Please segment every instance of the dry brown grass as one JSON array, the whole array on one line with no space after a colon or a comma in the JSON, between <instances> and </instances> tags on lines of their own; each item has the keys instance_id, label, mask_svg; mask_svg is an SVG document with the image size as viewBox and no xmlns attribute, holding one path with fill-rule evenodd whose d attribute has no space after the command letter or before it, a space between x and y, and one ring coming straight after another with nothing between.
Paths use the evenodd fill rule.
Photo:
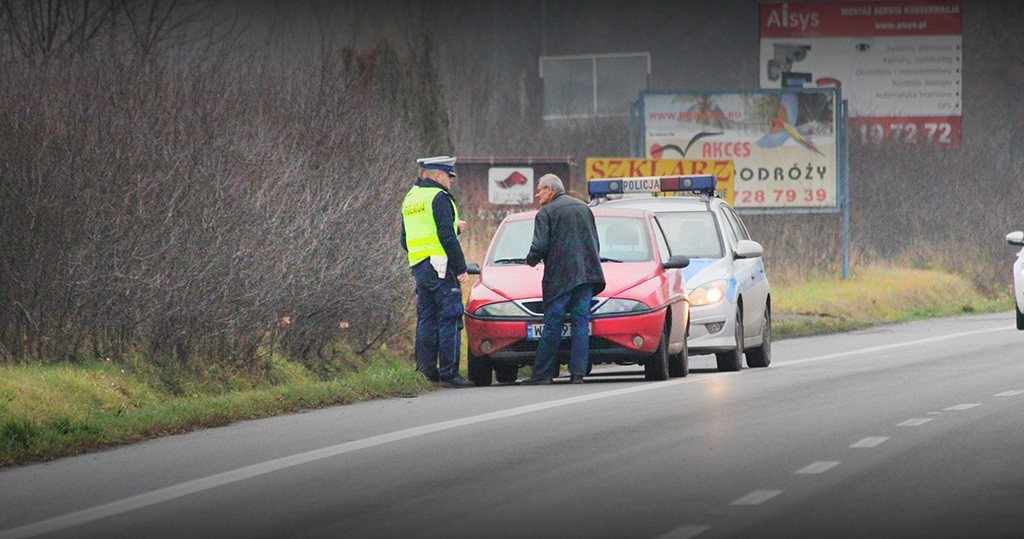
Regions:
<instances>
[{"instance_id":1,"label":"dry brown grass","mask_svg":"<svg viewBox=\"0 0 1024 539\"><path fill-rule=\"evenodd\" d=\"M912 269L881 265L860 268L846 281L835 277L810 279L802 283L773 287L773 310L781 315L792 314L811 316L824 316L873 322L901 320L927 314L950 314L982 310L988 306L1006 306L1006 300L994 303L983 295L966 279L957 275L930 270Z\"/></svg>"}]
</instances>

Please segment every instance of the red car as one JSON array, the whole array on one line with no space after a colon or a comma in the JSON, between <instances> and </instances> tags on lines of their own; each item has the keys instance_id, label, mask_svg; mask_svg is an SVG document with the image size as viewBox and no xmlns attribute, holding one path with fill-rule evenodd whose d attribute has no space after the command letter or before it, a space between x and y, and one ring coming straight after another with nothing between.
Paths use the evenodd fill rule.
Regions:
<instances>
[{"instance_id":1,"label":"red car","mask_svg":"<svg viewBox=\"0 0 1024 539\"><path fill-rule=\"evenodd\" d=\"M643 365L647 380L660 380L688 375L687 335L689 311L682 269L690 262L685 256L671 256L667 242L652 212L635 209L593 207L600 242L602 266L606 282L606 289L593 299L589 355L590 365L608 363ZM469 273L481 275L473 286L466 305L465 322L468 350L468 377L479 386L492 384L492 373L499 383L515 382L520 367L532 364L543 327L542 275L544 266L530 267L524 263L533 237L535 211L509 215L500 225L488 250L484 266L469 263ZM557 356L560 364L568 363L570 326L566 322Z\"/></svg>"}]
</instances>

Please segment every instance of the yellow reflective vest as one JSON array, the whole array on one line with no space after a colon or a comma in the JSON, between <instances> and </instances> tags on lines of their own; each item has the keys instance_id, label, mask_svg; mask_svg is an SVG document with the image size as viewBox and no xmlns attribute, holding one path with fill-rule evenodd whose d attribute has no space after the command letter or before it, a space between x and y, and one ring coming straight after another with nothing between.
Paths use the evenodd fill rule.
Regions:
<instances>
[{"instance_id":1,"label":"yellow reflective vest","mask_svg":"<svg viewBox=\"0 0 1024 539\"><path fill-rule=\"evenodd\" d=\"M446 255L438 236L432 208L433 198L444 189L433 187L427 187L413 186L406 195L402 205L403 222L405 230L409 264L411 267L431 255ZM452 199L452 204L454 212L454 220L452 224L456 233L458 233L457 225L459 217L458 208Z\"/></svg>"}]
</instances>

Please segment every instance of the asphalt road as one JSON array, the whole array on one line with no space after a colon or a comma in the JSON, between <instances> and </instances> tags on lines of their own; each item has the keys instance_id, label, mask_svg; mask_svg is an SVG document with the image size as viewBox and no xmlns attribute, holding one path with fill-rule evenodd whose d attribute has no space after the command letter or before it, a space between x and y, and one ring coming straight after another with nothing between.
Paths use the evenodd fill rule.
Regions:
<instances>
[{"instance_id":1,"label":"asphalt road","mask_svg":"<svg viewBox=\"0 0 1024 539\"><path fill-rule=\"evenodd\" d=\"M643 382L639 370L627 368L587 379L587 384L441 390L424 395L319 410L170 437L103 452L0 471L0 539L41 535L52 537L703 537L1022 537L1024 530L1024 335L1013 328L1012 313L951 318L879 328L855 333L775 342L772 367L731 373L715 373L711 356L691 357L691 376L659 383Z\"/></svg>"}]
</instances>

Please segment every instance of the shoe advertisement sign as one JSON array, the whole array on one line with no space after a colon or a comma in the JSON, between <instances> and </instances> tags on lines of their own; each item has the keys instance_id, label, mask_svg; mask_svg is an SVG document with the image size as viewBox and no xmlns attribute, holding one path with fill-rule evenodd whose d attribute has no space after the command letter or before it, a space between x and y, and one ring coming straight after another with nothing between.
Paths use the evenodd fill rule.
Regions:
<instances>
[{"instance_id":1,"label":"shoe advertisement sign","mask_svg":"<svg viewBox=\"0 0 1024 539\"><path fill-rule=\"evenodd\" d=\"M860 142L912 144L954 149L961 145L962 19L961 0L891 1L765 3L760 5L760 86L766 88L839 86L850 108L851 137Z\"/></svg>"},{"instance_id":2,"label":"shoe advertisement sign","mask_svg":"<svg viewBox=\"0 0 1024 539\"><path fill-rule=\"evenodd\" d=\"M732 203L736 208L838 208L838 138L837 123L838 91L834 88L786 90L642 92L643 131L646 156L651 159L732 160L734 164Z\"/></svg>"},{"instance_id":3,"label":"shoe advertisement sign","mask_svg":"<svg viewBox=\"0 0 1024 539\"><path fill-rule=\"evenodd\" d=\"M534 170L530 167L493 167L488 170L488 203L498 205L524 205L532 203L534 198Z\"/></svg>"}]
</instances>

